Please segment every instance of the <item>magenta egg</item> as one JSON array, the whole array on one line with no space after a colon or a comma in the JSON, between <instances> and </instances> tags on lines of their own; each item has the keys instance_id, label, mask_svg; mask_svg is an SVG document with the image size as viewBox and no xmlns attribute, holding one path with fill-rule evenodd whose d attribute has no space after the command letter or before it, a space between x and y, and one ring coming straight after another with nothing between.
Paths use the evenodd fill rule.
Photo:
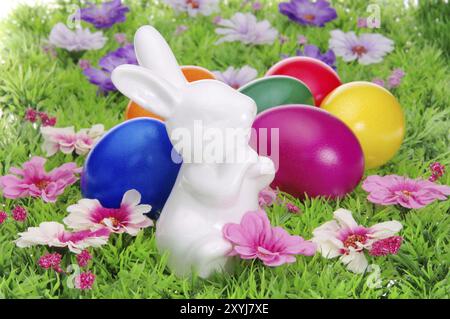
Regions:
<instances>
[{"instance_id":1,"label":"magenta egg","mask_svg":"<svg viewBox=\"0 0 450 319\"><path fill-rule=\"evenodd\" d=\"M361 146L352 131L339 119L327 112L316 107L304 105L285 105L267 110L257 115L253 125L258 136L253 136L253 146L260 155L270 156L274 162L277 170L272 186L299 198L321 196L331 198L341 197L352 191L356 187L363 176L364 168L364 158Z\"/></svg>"}]
</instances>

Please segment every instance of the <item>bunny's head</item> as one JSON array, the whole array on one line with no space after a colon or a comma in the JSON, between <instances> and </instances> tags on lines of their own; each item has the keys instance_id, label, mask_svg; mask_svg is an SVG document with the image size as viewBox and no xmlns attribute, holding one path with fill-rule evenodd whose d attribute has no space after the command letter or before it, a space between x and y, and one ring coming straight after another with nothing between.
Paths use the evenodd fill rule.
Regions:
<instances>
[{"instance_id":1,"label":"bunny's head","mask_svg":"<svg viewBox=\"0 0 450 319\"><path fill-rule=\"evenodd\" d=\"M201 125L203 129L213 128L223 131L229 128L246 129L250 128L256 114L256 105L252 99L238 92L222 82L215 80L203 80L191 83L187 82L168 44L157 30L150 26L142 26L135 34L135 50L140 66L132 65L121 65L112 72L112 80L115 86L126 96L148 110L165 118L168 133L171 138L173 130L181 128L193 132L195 126Z\"/></svg>"}]
</instances>

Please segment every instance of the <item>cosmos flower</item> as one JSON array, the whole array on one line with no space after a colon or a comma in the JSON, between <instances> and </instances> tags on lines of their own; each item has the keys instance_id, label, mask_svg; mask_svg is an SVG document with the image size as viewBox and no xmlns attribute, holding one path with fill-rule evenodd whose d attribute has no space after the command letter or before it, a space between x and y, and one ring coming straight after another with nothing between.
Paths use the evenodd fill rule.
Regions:
<instances>
[{"instance_id":1,"label":"cosmos flower","mask_svg":"<svg viewBox=\"0 0 450 319\"><path fill-rule=\"evenodd\" d=\"M265 212L261 210L254 212L247 212L243 217L240 224L230 223L226 224L223 229L223 234L225 238L233 244L233 248L229 255L231 256L238 255L243 259L260 259L266 266L279 266L285 263L292 263L296 260L295 255L300 254L310 256L314 254L316 250L316 246L312 242L306 241L301 236L293 236L288 233L281 227L272 227L268 218Z\"/></svg>"},{"instance_id":2,"label":"cosmos flower","mask_svg":"<svg viewBox=\"0 0 450 319\"><path fill-rule=\"evenodd\" d=\"M309 45L305 45L303 50L299 49L296 53L297 56L305 56L320 60L321 61L325 63L331 67L335 70L336 70L336 57L334 53L331 49L322 54L317 46L311 44Z\"/></svg>"},{"instance_id":3,"label":"cosmos flower","mask_svg":"<svg viewBox=\"0 0 450 319\"><path fill-rule=\"evenodd\" d=\"M91 83L97 85L102 93L103 92L115 91L116 89L112 82L111 78L111 74L114 69L118 66L124 64L133 64L137 65L137 59L134 50L134 46L131 44L127 44L127 45L109 53L100 59L99 63L100 69L92 67L87 68L83 70L83 74L87 77Z\"/></svg>"},{"instance_id":4,"label":"cosmos flower","mask_svg":"<svg viewBox=\"0 0 450 319\"><path fill-rule=\"evenodd\" d=\"M178 13L187 12L189 16L194 17L199 15L208 16L215 12L219 11L219 0L164 0L164 4L165 3L169 5Z\"/></svg>"},{"instance_id":5,"label":"cosmos flower","mask_svg":"<svg viewBox=\"0 0 450 319\"><path fill-rule=\"evenodd\" d=\"M49 43L56 47L65 49L69 51L74 51L97 50L102 48L106 42L107 38L103 36L102 32L97 32L91 33L88 29L78 28L73 31L68 28L65 24L61 23L57 23L52 29L50 33L49 39Z\"/></svg>"},{"instance_id":6,"label":"cosmos flower","mask_svg":"<svg viewBox=\"0 0 450 319\"><path fill-rule=\"evenodd\" d=\"M227 70L223 72L217 71L213 71L213 73L217 79L223 82L236 89L238 89L242 86L253 80L257 77L257 70L247 65L246 65L241 68L237 68L231 67L227 68Z\"/></svg>"},{"instance_id":7,"label":"cosmos flower","mask_svg":"<svg viewBox=\"0 0 450 319\"><path fill-rule=\"evenodd\" d=\"M55 222L43 222L37 227L29 227L26 232L18 233L19 237L15 242L18 247L22 248L40 245L45 245L51 247L67 247L72 252L78 254L83 250L89 247L97 247L106 244L110 233L107 228L102 228L95 231L85 230L73 232L66 231L63 224Z\"/></svg>"},{"instance_id":8,"label":"cosmos flower","mask_svg":"<svg viewBox=\"0 0 450 319\"><path fill-rule=\"evenodd\" d=\"M283 2L279 4L279 9L280 13L287 16L291 20L299 24L306 25L310 25L323 27L326 23L331 21L337 18L337 14L335 9L331 7L328 1L322 0L318 0L314 2L309 0L290 0L290 2Z\"/></svg>"},{"instance_id":9,"label":"cosmos flower","mask_svg":"<svg viewBox=\"0 0 450 319\"><path fill-rule=\"evenodd\" d=\"M119 233L127 233L133 236L137 235L140 230L153 225L153 221L144 215L152 210L150 205L140 204L141 196L139 192L133 189L126 192L123 197L122 202L119 208L104 208L97 199L80 199L77 204L72 205L67 208L69 215L64 219L64 223L73 229L79 230L84 229L96 230L106 227L110 232Z\"/></svg>"},{"instance_id":10,"label":"cosmos flower","mask_svg":"<svg viewBox=\"0 0 450 319\"><path fill-rule=\"evenodd\" d=\"M417 179L411 179L406 177L394 175L381 176L375 175L370 175L362 184L362 188L369 193L367 199L374 203L382 205L393 205L398 204L406 208L417 209L424 207L436 200L446 200L450 193L450 187L446 185L439 185L427 180Z\"/></svg>"},{"instance_id":11,"label":"cosmos flower","mask_svg":"<svg viewBox=\"0 0 450 319\"><path fill-rule=\"evenodd\" d=\"M42 148L46 153L47 156L51 156L60 151L65 154L70 154L74 151L79 155L86 155L93 147L98 140L104 133L104 126L101 124L97 124L88 129L82 129L78 132L75 131L73 126L64 128L41 127L41 133L44 139L44 142Z\"/></svg>"},{"instance_id":12,"label":"cosmos flower","mask_svg":"<svg viewBox=\"0 0 450 319\"><path fill-rule=\"evenodd\" d=\"M322 256L329 259L339 257L342 262L346 265L347 269L355 273L362 273L366 270L368 263L364 251L367 250L374 256L378 256L397 253L402 242L392 238L402 229L402 225L396 221L392 221L380 223L367 228L356 223L350 211L343 209L339 209L334 212L334 220L325 223L314 230L312 241L316 243Z\"/></svg>"},{"instance_id":13,"label":"cosmos flower","mask_svg":"<svg viewBox=\"0 0 450 319\"><path fill-rule=\"evenodd\" d=\"M66 163L61 166L56 168L49 172L46 172L44 166L47 159L35 156L23 164L21 169L14 167L10 168L11 174L0 177L0 189L3 189L3 197L14 199L26 197L40 197L46 202L55 202L58 196L62 194L67 186L74 184L78 179L76 175L82 169L77 167L76 163Z\"/></svg>"},{"instance_id":14,"label":"cosmos flower","mask_svg":"<svg viewBox=\"0 0 450 319\"><path fill-rule=\"evenodd\" d=\"M216 28L215 32L223 37L216 41L216 45L225 42L230 42L239 41L245 44L253 44L257 45L264 44L273 44L278 36L278 32L276 29L272 28L270 22L266 20L258 21L254 15L250 13L239 13L234 14L231 19L221 19L217 24L223 28Z\"/></svg>"},{"instance_id":15,"label":"cosmos flower","mask_svg":"<svg viewBox=\"0 0 450 319\"><path fill-rule=\"evenodd\" d=\"M108 2L103 2L99 7L91 3L88 7L80 9L80 17L82 20L92 24L96 29L108 28L112 27L114 24L124 22L126 18L125 14L129 11L129 7L122 5L121 0L113 0Z\"/></svg>"},{"instance_id":16,"label":"cosmos flower","mask_svg":"<svg viewBox=\"0 0 450 319\"><path fill-rule=\"evenodd\" d=\"M349 32L345 33L340 30L333 30L331 33L331 37L329 41L329 47L334 51L336 55L342 57L345 62L348 62L356 60L361 64L365 65L370 64L382 62L384 56L394 49L394 42L380 34L374 33L365 33L358 36L353 32Z\"/></svg>"}]
</instances>

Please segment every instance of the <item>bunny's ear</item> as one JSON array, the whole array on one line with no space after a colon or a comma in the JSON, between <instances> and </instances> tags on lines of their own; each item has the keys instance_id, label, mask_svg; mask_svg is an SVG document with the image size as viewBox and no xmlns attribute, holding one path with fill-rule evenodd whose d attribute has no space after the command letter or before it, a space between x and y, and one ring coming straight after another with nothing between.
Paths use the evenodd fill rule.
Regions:
<instances>
[{"instance_id":1,"label":"bunny's ear","mask_svg":"<svg viewBox=\"0 0 450 319\"><path fill-rule=\"evenodd\" d=\"M113 70L111 78L115 86L126 96L141 106L164 118L170 118L174 111L174 109L179 102L180 96L177 89L165 80L155 75L148 69L139 66L126 64L119 66Z\"/></svg>"},{"instance_id":2,"label":"bunny's ear","mask_svg":"<svg viewBox=\"0 0 450 319\"><path fill-rule=\"evenodd\" d=\"M138 29L135 35L134 44L137 58L140 65L151 70L156 75L163 78L175 86L180 87L186 84L187 82L181 70L171 49L166 41L163 37L154 27L147 25L148 26L143 26Z\"/></svg>"}]
</instances>

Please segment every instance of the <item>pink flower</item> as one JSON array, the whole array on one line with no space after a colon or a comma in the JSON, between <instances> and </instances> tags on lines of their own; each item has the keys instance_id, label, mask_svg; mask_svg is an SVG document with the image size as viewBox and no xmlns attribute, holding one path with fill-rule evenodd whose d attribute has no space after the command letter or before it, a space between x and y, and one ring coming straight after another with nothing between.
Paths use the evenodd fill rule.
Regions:
<instances>
[{"instance_id":1,"label":"pink flower","mask_svg":"<svg viewBox=\"0 0 450 319\"><path fill-rule=\"evenodd\" d=\"M78 63L79 67L83 70L87 69L91 67L91 65L89 61L89 60L84 59L80 59Z\"/></svg>"},{"instance_id":2,"label":"pink flower","mask_svg":"<svg viewBox=\"0 0 450 319\"><path fill-rule=\"evenodd\" d=\"M297 42L299 45L303 45L307 43L307 38L303 35L299 35L297 38Z\"/></svg>"},{"instance_id":3,"label":"pink flower","mask_svg":"<svg viewBox=\"0 0 450 319\"><path fill-rule=\"evenodd\" d=\"M363 18L359 17L357 20L357 27L360 28L366 28L367 26L367 18Z\"/></svg>"},{"instance_id":4,"label":"pink flower","mask_svg":"<svg viewBox=\"0 0 450 319\"><path fill-rule=\"evenodd\" d=\"M263 5L260 1L256 1L252 3L252 8L254 11L258 11L262 10L263 6Z\"/></svg>"},{"instance_id":5,"label":"pink flower","mask_svg":"<svg viewBox=\"0 0 450 319\"><path fill-rule=\"evenodd\" d=\"M29 247L37 245L45 245L51 247L67 247L72 252L77 254L88 247L97 247L106 244L110 233L108 229L104 228L95 231L85 230L73 232L66 231L63 224L55 222L43 222L37 227L29 227L26 232L19 233L20 238L15 241L16 245L21 248Z\"/></svg>"},{"instance_id":6,"label":"pink flower","mask_svg":"<svg viewBox=\"0 0 450 319\"><path fill-rule=\"evenodd\" d=\"M78 179L75 174L82 170L74 163L66 163L48 173L44 170L45 158L35 156L29 161L22 164L23 170L15 167L10 168L11 174L0 177L0 189L3 189L3 197L14 199L26 197L40 197L46 202L55 202L58 196L62 194L67 186L74 184Z\"/></svg>"},{"instance_id":7,"label":"pink flower","mask_svg":"<svg viewBox=\"0 0 450 319\"><path fill-rule=\"evenodd\" d=\"M175 34L175 35L179 35L187 31L188 30L188 26L184 25L179 25L176 27Z\"/></svg>"},{"instance_id":8,"label":"pink flower","mask_svg":"<svg viewBox=\"0 0 450 319\"><path fill-rule=\"evenodd\" d=\"M356 223L350 211L343 209L338 209L334 214L334 220L325 223L313 231L314 238L311 240L317 244L322 256L329 259L339 257L342 262L346 265L347 269L355 273L362 273L366 270L368 263L364 251L365 250L378 252L381 247L386 247L386 242L376 243L382 240L392 237L402 229L402 225L396 221L392 221L380 223L367 228ZM398 249L384 250L384 252L391 253L397 252Z\"/></svg>"},{"instance_id":9,"label":"pink flower","mask_svg":"<svg viewBox=\"0 0 450 319\"><path fill-rule=\"evenodd\" d=\"M373 243L370 251L369 254L373 256L385 256L391 254L397 254L402 244L403 240L404 239L400 236L393 236L375 242Z\"/></svg>"},{"instance_id":10,"label":"pink flower","mask_svg":"<svg viewBox=\"0 0 450 319\"><path fill-rule=\"evenodd\" d=\"M56 117L50 117L44 112L39 112L38 114L41 120L42 127L43 126L54 126L56 123Z\"/></svg>"},{"instance_id":11,"label":"pink flower","mask_svg":"<svg viewBox=\"0 0 450 319\"><path fill-rule=\"evenodd\" d=\"M31 108L28 108L25 113L25 120L26 120L33 123L36 122L38 113L37 111Z\"/></svg>"},{"instance_id":12,"label":"pink flower","mask_svg":"<svg viewBox=\"0 0 450 319\"><path fill-rule=\"evenodd\" d=\"M231 256L238 255L243 259L261 259L266 266L279 266L285 263L292 263L296 260L295 255L301 254L309 256L314 254L316 250L315 246L312 242L306 241L301 236L291 236L282 227L272 227L268 218L264 211L261 210L253 212L247 212L244 216L239 224L229 223L224 226L223 231L223 236L235 246L229 254Z\"/></svg>"},{"instance_id":13,"label":"pink flower","mask_svg":"<svg viewBox=\"0 0 450 319\"><path fill-rule=\"evenodd\" d=\"M60 266L62 257L61 254L57 253L47 253L39 258L38 263L41 268L46 269L52 269L60 273L61 272L63 271Z\"/></svg>"},{"instance_id":14,"label":"pink flower","mask_svg":"<svg viewBox=\"0 0 450 319\"><path fill-rule=\"evenodd\" d=\"M14 220L21 222L25 221L27 217L27 211L24 207L20 206L16 205L12 211L12 215Z\"/></svg>"},{"instance_id":15,"label":"pink flower","mask_svg":"<svg viewBox=\"0 0 450 319\"><path fill-rule=\"evenodd\" d=\"M114 38L118 44L123 45L124 45L128 44L127 35L124 33L116 33L115 35L114 33Z\"/></svg>"},{"instance_id":16,"label":"pink flower","mask_svg":"<svg viewBox=\"0 0 450 319\"><path fill-rule=\"evenodd\" d=\"M429 177L429 181L434 182L445 174L445 166L438 162L435 162L430 164L431 176Z\"/></svg>"},{"instance_id":17,"label":"pink flower","mask_svg":"<svg viewBox=\"0 0 450 319\"><path fill-rule=\"evenodd\" d=\"M80 199L77 204L69 206L67 210L70 214L64 219L64 223L70 227L77 230L86 229L94 230L101 229L106 227L110 232L119 233L127 233L134 236L142 229L153 225L152 220L148 218L145 214L151 211L151 205L140 204L141 196L139 192L133 189L128 191L124 194L120 208L104 208L97 199Z\"/></svg>"},{"instance_id":18,"label":"pink flower","mask_svg":"<svg viewBox=\"0 0 450 319\"><path fill-rule=\"evenodd\" d=\"M96 276L90 271L88 271L80 274L75 277L75 281L74 284L75 288L82 290L87 290L91 289L93 284L94 284Z\"/></svg>"},{"instance_id":19,"label":"pink flower","mask_svg":"<svg viewBox=\"0 0 450 319\"><path fill-rule=\"evenodd\" d=\"M222 17L220 16L215 16L212 21L214 25L215 24L216 25L220 23L222 19Z\"/></svg>"},{"instance_id":20,"label":"pink flower","mask_svg":"<svg viewBox=\"0 0 450 319\"><path fill-rule=\"evenodd\" d=\"M60 151L65 154L71 154L74 150L77 155L86 155L92 148L104 132L104 128L102 124L98 124L89 129L81 129L79 132L75 133L73 126L64 128L45 127L41 127L41 133L44 139L44 142L42 148L46 153L47 156L51 156Z\"/></svg>"},{"instance_id":21,"label":"pink flower","mask_svg":"<svg viewBox=\"0 0 450 319\"><path fill-rule=\"evenodd\" d=\"M275 201L277 197L277 192L269 187L267 187L265 188L259 192L259 205L262 207L267 206L271 206Z\"/></svg>"},{"instance_id":22,"label":"pink flower","mask_svg":"<svg viewBox=\"0 0 450 319\"><path fill-rule=\"evenodd\" d=\"M80 267L86 267L91 259L92 259L92 255L89 252L89 251L85 249L80 253L76 255L77 262Z\"/></svg>"},{"instance_id":23,"label":"pink flower","mask_svg":"<svg viewBox=\"0 0 450 319\"><path fill-rule=\"evenodd\" d=\"M3 224L8 217L7 213L3 211L0 211L0 225Z\"/></svg>"},{"instance_id":24,"label":"pink flower","mask_svg":"<svg viewBox=\"0 0 450 319\"><path fill-rule=\"evenodd\" d=\"M287 203L286 204L286 208L287 208L289 212L293 213L297 213L299 212L299 208L295 205L289 202Z\"/></svg>"},{"instance_id":25,"label":"pink flower","mask_svg":"<svg viewBox=\"0 0 450 319\"><path fill-rule=\"evenodd\" d=\"M394 175L381 176L373 175L367 177L363 183L362 188L369 193L368 200L374 203L382 205L393 205L398 204L404 207L414 209L421 208L437 200L446 200L448 195L450 195L450 187L446 185L439 185L429 181L420 179L411 179L406 177Z\"/></svg>"}]
</instances>

